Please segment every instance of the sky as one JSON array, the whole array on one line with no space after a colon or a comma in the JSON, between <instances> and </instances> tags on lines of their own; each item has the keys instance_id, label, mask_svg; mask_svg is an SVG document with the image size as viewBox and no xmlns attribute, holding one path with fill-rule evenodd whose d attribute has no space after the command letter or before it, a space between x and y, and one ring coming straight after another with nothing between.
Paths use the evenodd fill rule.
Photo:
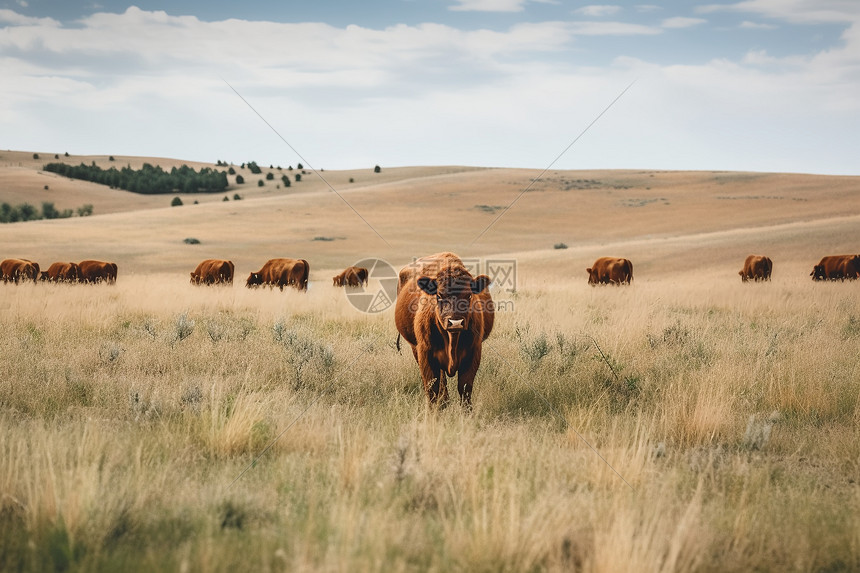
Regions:
<instances>
[{"instance_id":1,"label":"sky","mask_svg":"<svg viewBox=\"0 0 860 573\"><path fill-rule=\"evenodd\" d=\"M734 0L592 3L561 0L465 0L265 1L187 0L126 2L117 0L0 0L0 148L56 153L170 157L198 161L292 165L334 170L415 165L460 165L568 169L735 170L860 175L860 0Z\"/></svg>"}]
</instances>

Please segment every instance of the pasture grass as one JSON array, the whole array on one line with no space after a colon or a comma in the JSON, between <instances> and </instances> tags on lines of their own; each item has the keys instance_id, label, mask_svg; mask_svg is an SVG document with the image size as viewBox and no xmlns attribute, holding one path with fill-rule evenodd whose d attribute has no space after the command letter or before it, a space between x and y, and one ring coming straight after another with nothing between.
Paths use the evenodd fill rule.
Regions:
<instances>
[{"instance_id":1,"label":"pasture grass","mask_svg":"<svg viewBox=\"0 0 860 573\"><path fill-rule=\"evenodd\" d=\"M631 571L832 571L860 569L860 373L857 358L860 300L856 285L788 281L748 285L726 280L639 281L631 287L597 287L548 282L512 296L513 311L499 314L476 380L472 413L453 402L439 413L426 409L412 352L396 353L392 315L359 315L337 289L315 288L306 294L230 287L194 287L168 276L146 275L111 286L0 285L0 346L4 353L0 383L0 570L92 570Z\"/></svg>"}]
</instances>

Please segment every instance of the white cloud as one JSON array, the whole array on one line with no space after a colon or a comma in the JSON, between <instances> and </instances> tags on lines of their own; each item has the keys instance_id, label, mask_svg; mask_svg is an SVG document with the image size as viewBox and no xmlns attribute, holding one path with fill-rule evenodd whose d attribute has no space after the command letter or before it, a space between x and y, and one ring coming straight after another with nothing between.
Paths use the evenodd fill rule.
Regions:
<instances>
[{"instance_id":1,"label":"white cloud","mask_svg":"<svg viewBox=\"0 0 860 573\"><path fill-rule=\"evenodd\" d=\"M0 9L0 24L8 24L14 26L46 26L50 27L59 26L59 22L50 18L37 18L25 16L8 9Z\"/></svg>"},{"instance_id":2,"label":"white cloud","mask_svg":"<svg viewBox=\"0 0 860 573\"><path fill-rule=\"evenodd\" d=\"M575 22L571 23L571 29L575 35L586 36L628 36L651 35L662 34L662 29L650 26L611 21L607 22L588 21L586 22Z\"/></svg>"},{"instance_id":3,"label":"white cloud","mask_svg":"<svg viewBox=\"0 0 860 573\"><path fill-rule=\"evenodd\" d=\"M746 0L732 4L712 4L699 7L698 11L705 13L724 11L755 13L768 17L794 23L817 23L860 22L860 11L857 0Z\"/></svg>"},{"instance_id":4,"label":"white cloud","mask_svg":"<svg viewBox=\"0 0 860 573\"><path fill-rule=\"evenodd\" d=\"M617 5L588 5L575 10L574 13L583 15L589 17L607 17L616 14L621 11L621 7Z\"/></svg>"},{"instance_id":5,"label":"white cloud","mask_svg":"<svg viewBox=\"0 0 860 573\"><path fill-rule=\"evenodd\" d=\"M455 11L475 11L498 12L519 12L523 10L523 6L528 0L457 0L459 3L448 8Z\"/></svg>"},{"instance_id":6,"label":"white cloud","mask_svg":"<svg viewBox=\"0 0 860 573\"><path fill-rule=\"evenodd\" d=\"M706 22L704 19L687 17L673 17L663 20L662 27L670 29L675 29L688 28L702 24Z\"/></svg>"},{"instance_id":7,"label":"white cloud","mask_svg":"<svg viewBox=\"0 0 860 573\"><path fill-rule=\"evenodd\" d=\"M738 26L743 29L754 30L770 30L777 29L778 26L771 24L756 22L745 20Z\"/></svg>"}]
</instances>

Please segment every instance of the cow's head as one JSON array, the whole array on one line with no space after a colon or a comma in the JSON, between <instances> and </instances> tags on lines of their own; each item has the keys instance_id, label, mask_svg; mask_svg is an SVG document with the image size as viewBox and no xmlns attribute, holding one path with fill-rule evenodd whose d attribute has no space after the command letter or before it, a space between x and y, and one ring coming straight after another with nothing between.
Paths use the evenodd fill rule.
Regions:
<instances>
[{"instance_id":1,"label":"cow's head","mask_svg":"<svg viewBox=\"0 0 860 573\"><path fill-rule=\"evenodd\" d=\"M825 269L823 265L815 265L812 272L810 275L814 281L821 280L826 280L827 276L826 275Z\"/></svg>"},{"instance_id":2,"label":"cow's head","mask_svg":"<svg viewBox=\"0 0 860 573\"><path fill-rule=\"evenodd\" d=\"M443 330L454 332L467 329L471 307L471 297L484 291L492 280L487 275L481 275L473 279L465 269L444 269L437 274L436 279L424 276L418 279L418 286L425 293L436 298L435 313L437 321Z\"/></svg>"},{"instance_id":3,"label":"cow's head","mask_svg":"<svg viewBox=\"0 0 860 573\"><path fill-rule=\"evenodd\" d=\"M852 279L860 277L860 255L855 255L851 257L846 266L846 274L849 276L847 277Z\"/></svg>"},{"instance_id":4,"label":"cow's head","mask_svg":"<svg viewBox=\"0 0 860 573\"><path fill-rule=\"evenodd\" d=\"M38 280L44 281L48 281L49 279L48 272L46 271L41 271L40 279Z\"/></svg>"},{"instance_id":5,"label":"cow's head","mask_svg":"<svg viewBox=\"0 0 860 573\"><path fill-rule=\"evenodd\" d=\"M589 275L588 284L592 285L599 284L599 274L597 270L592 268L586 268L586 271Z\"/></svg>"},{"instance_id":6,"label":"cow's head","mask_svg":"<svg viewBox=\"0 0 860 573\"><path fill-rule=\"evenodd\" d=\"M66 278L67 280L75 282L82 278L79 265L76 263L72 262L69 267Z\"/></svg>"},{"instance_id":7,"label":"cow's head","mask_svg":"<svg viewBox=\"0 0 860 573\"><path fill-rule=\"evenodd\" d=\"M263 283L261 273L251 272L246 282L246 286L250 288L250 287L260 285Z\"/></svg>"}]
</instances>

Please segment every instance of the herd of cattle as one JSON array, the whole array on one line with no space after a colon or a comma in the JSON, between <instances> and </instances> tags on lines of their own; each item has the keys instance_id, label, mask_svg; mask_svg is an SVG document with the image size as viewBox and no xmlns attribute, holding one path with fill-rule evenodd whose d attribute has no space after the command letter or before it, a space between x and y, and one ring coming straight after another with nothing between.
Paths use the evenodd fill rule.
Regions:
<instances>
[{"instance_id":1,"label":"herd of cattle","mask_svg":"<svg viewBox=\"0 0 860 573\"><path fill-rule=\"evenodd\" d=\"M466 408L471 407L472 385L481 362L482 344L491 333L494 322L494 304L488 288L491 280L487 275L472 276L460 258L452 252L443 252L418 259L400 270L395 309L395 325L400 336L408 342L418 365L426 397L431 406L443 406L448 400L446 377L457 376L460 401ZM3 281L17 283L22 280L62 282L115 283L117 275L117 264L89 259L78 263L54 263L44 272L36 262L23 259L5 259L0 264ZM279 258L267 261L259 271L250 273L245 286L293 287L301 291L307 290L310 268L307 260ZM600 257L587 270L589 284L630 284L633 278L633 263L625 258ZM852 280L860 278L860 255L824 256L810 275L815 280ZM191 274L191 283L197 285L233 284L235 265L229 260L208 259L200 263ZM770 281L773 265L767 256L749 255L739 273L743 281ZM334 286L357 287L368 284L368 269L360 267L349 267L332 278Z\"/></svg>"},{"instance_id":2,"label":"herd of cattle","mask_svg":"<svg viewBox=\"0 0 860 573\"><path fill-rule=\"evenodd\" d=\"M77 283L116 283L117 267L115 263L93 260L85 260L78 263L70 262L55 262L45 271L41 271L39 263L25 259L4 259L0 265L0 272L3 282L40 281ZM268 260L259 271L251 273L246 281L247 288L264 285L281 288L291 286L302 291L307 290L310 268L308 262L302 259L277 258ZM600 257L586 271L588 275L588 284L631 284L633 277L633 264L628 258ZM834 255L823 257L810 274L813 280L852 280L860 278L860 255ZM208 259L201 262L191 274L191 284L202 285L233 284L235 267L231 260ZM739 274L743 282L751 281L770 281L774 263L769 257L760 255L748 255ZM332 278L334 287L358 287L369 284L368 268L350 266Z\"/></svg>"},{"instance_id":3,"label":"herd of cattle","mask_svg":"<svg viewBox=\"0 0 860 573\"><path fill-rule=\"evenodd\" d=\"M599 284L630 284L633 277L633 264L628 258L601 257L596 260L592 266L586 269L589 277L587 282L592 285ZM854 280L860 278L860 255L834 255L823 257L810 274L813 280ZM770 281L774 264L769 257L760 255L749 255L745 260L743 267L739 272L742 281Z\"/></svg>"},{"instance_id":4,"label":"herd of cattle","mask_svg":"<svg viewBox=\"0 0 860 573\"><path fill-rule=\"evenodd\" d=\"M0 270L3 282L12 282L17 283L23 280L61 282L99 283L103 282L111 284L116 283L117 273L117 267L115 263L93 260L85 260L78 263L70 262L54 262L46 271L42 271L38 263L25 259L5 259L0 264Z\"/></svg>"}]
</instances>

